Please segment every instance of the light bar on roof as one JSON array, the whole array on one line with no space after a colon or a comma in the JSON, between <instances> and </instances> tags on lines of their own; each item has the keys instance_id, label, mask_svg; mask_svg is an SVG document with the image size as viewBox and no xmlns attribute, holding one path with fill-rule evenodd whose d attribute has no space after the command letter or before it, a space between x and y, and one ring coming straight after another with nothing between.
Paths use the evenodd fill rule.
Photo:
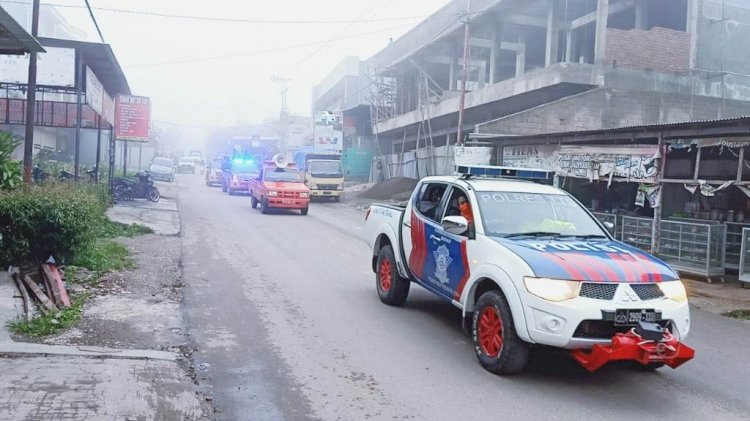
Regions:
<instances>
[{"instance_id":1,"label":"light bar on roof","mask_svg":"<svg viewBox=\"0 0 750 421\"><path fill-rule=\"evenodd\" d=\"M497 178L512 178L533 181L552 182L554 176L554 172L542 169L531 169L496 166L476 166L458 165L456 168L457 173L476 177Z\"/></svg>"}]
</instances>

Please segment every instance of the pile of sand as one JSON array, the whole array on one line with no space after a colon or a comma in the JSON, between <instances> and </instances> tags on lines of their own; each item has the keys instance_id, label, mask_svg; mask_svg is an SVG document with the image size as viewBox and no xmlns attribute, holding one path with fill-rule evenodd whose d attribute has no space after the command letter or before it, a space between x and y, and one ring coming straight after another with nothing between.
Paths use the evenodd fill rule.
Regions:
<instances>
[{"instance_id":1,"label":"pile of sand","mask_svg":"<svg viewBox=\"0 0 750 421\"><path fill-rule=\"evenodd\" d=\"M395 177L380 183L376 184L369 189L364 191L357 196L363 198L379 200L387 200L408 198L417 184L418 180L402 177Z\"/></svg>"}]
</instances>

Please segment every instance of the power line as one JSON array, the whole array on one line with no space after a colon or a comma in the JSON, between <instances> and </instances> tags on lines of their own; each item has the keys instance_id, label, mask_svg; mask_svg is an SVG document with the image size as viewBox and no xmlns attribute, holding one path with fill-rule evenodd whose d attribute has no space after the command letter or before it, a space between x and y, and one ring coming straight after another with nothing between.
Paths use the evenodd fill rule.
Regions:
<instances>
[{"instance_id":1,"label":"power line","mask_svg":"<svg viewBox=\"0 0 750 421\"><path fill-rule=\"evenodd\" d=\"M368 23L376 23L422 19L426 16L411 16L388 18L369 19L364 21L358 20L302 20L258 19L202 16L194 15L175 14L160 12L129 9L122 9L102 7L93 7L92 9L105 12L146 16L165 18L215 22L234 23L275 24L307 24L311 25L322 24L348 24L365 22ZM86 6L78 5L47 3L43 3L42 6L78 9L86 8ZM1 0L2 3L31 5L31 2L12 0Z\"/></svg>"},{"instance_id":2,"label":"power line","mask_svg":"<svg viewBox=\"0 0 750 421\"><path fill-rule=\"evenodd\" d=\"M90 15L92 20L99 35L100 39L102 43L105 43L103 36L97 21L95 17L92 9L90 5L89 0L85 0L85 3Z\"/></svg>"},{"instance_id":3,"label":"power line","mask_svg":"<svg viewBox=\"0 0 750 421\"><path fill-rule=\"evenodd\" d=\"M380 30L350 35L345 37L334 38L307 43L279 47L260 50L249 51L227 55L216 56L170 61L137 64L127 65L123 65L123 68L151 67L157 66L185 64L201 62L205 62L235 58L260 54L270 53L313 46L321 44L326 44L337 39L350 39L377 34L402 28L412 25L407 24L405 25L400 25Z\"/></svg>"}]
</instances>

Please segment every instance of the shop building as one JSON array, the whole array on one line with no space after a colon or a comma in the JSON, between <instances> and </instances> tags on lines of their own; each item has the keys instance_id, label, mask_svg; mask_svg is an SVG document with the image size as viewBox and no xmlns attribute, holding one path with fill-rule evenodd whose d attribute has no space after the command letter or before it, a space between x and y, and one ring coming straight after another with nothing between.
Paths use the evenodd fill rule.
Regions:
<instances>
[{"instance_id":1,"label":"shop building","mask_svg":"<svg viewBox=\"0 0 750 421\"><path fill-rule=\"evenodd\" d=\"M574 195L601 220L612 223L615 238L656 254L681 271L710 279L723 279L724 273L737 271L750 279L750 189L750 117L735 118L572 132L514 136L477 133L472 137L495 147L499 165L550 170L556 172L556 183Z\"/></svg>"}]
</instances>

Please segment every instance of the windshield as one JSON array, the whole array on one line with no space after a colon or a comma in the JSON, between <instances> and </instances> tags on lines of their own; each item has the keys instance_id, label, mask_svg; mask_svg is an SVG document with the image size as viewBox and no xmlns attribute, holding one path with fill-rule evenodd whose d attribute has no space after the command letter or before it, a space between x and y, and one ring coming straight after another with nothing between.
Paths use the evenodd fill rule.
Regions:
<instances>
[{"instance_id":1,"label":"windshield","mask_svg":"<svg viewBox=\"0 0 750 421\"><path fill-rule=\"evenodd\" d=\"M310 164L310 173L314 176L321 176L342 177L343 173L342 166L340 161L311 161Z\"/></svg>"},{"instance_id":2,"label":"windshield","mask_svg":"<svg viewBox=\"0 0 750 421\"><path fill-rule=\"evenodd\" d=\"M165 158L157 158L153 161L153 165L158 166L171 167L173 166L173 162L171 159Z\"/></svg>"},{"instance_id":3,"label":"windshield","mask_svg":"<svg viewBox=\"0 0 750 421\"><path fill-rule=\"evenodd\" d=\"M506 192L486 192L477 192L477 197L486 234L490 236L503 236L524 234L537 235L541 233L552 235L599 237L607 236L593 218L573 199L567 195Z\"/></svg>"},{"instance_id":4,"label":"windshield","mask_svg":"<svg viewBox=\"0 0 750 421\"><path fill-rule=\"evenodd\" d=\"M264 181L281 182L302 182L300 174L297 169L287 168L277 168L275 169L269 169L265 172Z\"/></svg>"}]
</instances>

